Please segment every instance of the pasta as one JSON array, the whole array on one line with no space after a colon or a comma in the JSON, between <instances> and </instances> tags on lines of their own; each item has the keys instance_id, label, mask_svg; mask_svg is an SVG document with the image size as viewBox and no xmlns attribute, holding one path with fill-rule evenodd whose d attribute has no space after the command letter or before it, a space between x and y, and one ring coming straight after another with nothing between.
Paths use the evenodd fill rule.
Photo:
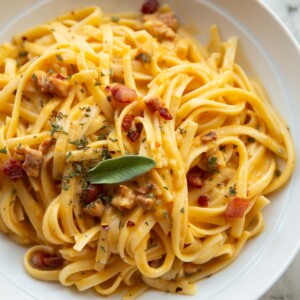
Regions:
<instances>
[{"instance_id":1,"label":"pasta","mask_svg":"<svg viewBox=\"0 0 300 300\"><path fill-rule=\"evenodd\" d=\"M263 208L270 203L266 195L282 187L292 174L295 163L294 147L288 127L272 106L261 85L249 77L235 59L238 40L234 37L223 42L215 25L211 29L211 40L206 48L180 26L174 14L166 5L158 9L156 1L147 1L142 8L143 14L104 15L99 7L87 7L72 11L14 37L12 43L3 44L0 49L0 155L2 174L0 201L0 230L18 243L29 246L24 259L25 270L34 278L47 281L58 281L65 286L75 285L80 292L92 288L101 295L110 295L122 288L127 289L122 299L134 299L150 288L175 293L190 295L196 292L196 282L219 271L235 259L248 240L260 233L264 228ZM138 176L122 182L103 184L92 182L89 176L101 161L113 162L118 157L133 157L132 164L127 165L125 173L130 173L143 157L151 158L156 166Z\"/></svg>"}]
</instances>

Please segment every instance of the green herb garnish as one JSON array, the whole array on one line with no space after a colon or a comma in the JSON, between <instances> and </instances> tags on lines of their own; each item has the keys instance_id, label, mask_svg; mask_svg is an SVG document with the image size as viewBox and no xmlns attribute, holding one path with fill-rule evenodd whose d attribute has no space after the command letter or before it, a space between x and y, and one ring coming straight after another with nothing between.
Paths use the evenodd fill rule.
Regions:
<instances>
[{"instance_id":1,"label":"green herb garnish","mask_svg":"<svg viewBox=\"0 0 300 300\"><path fill-rule=\"evenodd\" d=\"M0 153L5 154L9 153L7 151L6 145L4 148L0 149Z\"/></svg>"},{"instance_id":2,"label":"green herb garnish","mask_svg":"<svg viewBox=\"0 0 300 300\"><path fill-rule=\"evenodd\" d=\"M256 142L255 138L252 137L248 137L247 140L249 143L255 143Z\"/></svg>"}]
</instances>

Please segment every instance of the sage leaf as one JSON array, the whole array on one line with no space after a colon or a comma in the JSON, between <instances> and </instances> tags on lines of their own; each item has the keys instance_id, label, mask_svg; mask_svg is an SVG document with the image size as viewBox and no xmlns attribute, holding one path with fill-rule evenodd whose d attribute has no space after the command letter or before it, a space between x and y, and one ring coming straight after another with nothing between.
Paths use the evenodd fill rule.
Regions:
<instances>
[{"instance_id":1,"label":"sage leaf","mask_svg":"<svg viewBox=\"0 0 300 300\"><path fill-rule=\"evenodd\" d=\"M128 155L119 157L102 161L96 166L88 171L88 177L89 181L93 184L115 184L124 182L146 173L157 165L154 160L145 156L133 155Z\"/></svg>"}]
</instances>

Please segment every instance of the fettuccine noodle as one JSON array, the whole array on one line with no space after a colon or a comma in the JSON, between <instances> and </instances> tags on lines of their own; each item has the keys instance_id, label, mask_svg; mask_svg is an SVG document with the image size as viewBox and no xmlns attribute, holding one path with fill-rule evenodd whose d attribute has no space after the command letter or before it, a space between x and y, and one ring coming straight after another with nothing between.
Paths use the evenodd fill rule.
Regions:
<instances>
[{"instance_id":1,"label":"fettuccine noodle","mask_svg":"<svg viewBox=\"0 0 300 300\"><path fill-rule=\"evenodd\" d=\"M1 182L0 207L0 230L19 244L30 245L24 260L26 271L36 279L48 281L57 281L66 286L75 285L80 292L93 287L100 295L111 295L121 287L126 289L125 299L133 299L150 288L188 295L196 293L196 282L221 270L236 258L247 241L261 232L264 226L263 209L269 202L266 195L280 188L291 176L295 163L295 154L289 129L272 106L260 84L250 78L235 60L238 40L234 37L223 42L215 25L211 29L211 40L207 48L201 45L177 24L174 14L165 5L155 14L143 15L136 13L109 16L103 14L100 8L95 6L75 10L14 37L13 42L2 45L0 51L0 156L3 174ZM91 185L86 177L87 171L103 160L128 155L151 157L157 165L145 174L121 184Z\"/></svg>"}]
</instances>

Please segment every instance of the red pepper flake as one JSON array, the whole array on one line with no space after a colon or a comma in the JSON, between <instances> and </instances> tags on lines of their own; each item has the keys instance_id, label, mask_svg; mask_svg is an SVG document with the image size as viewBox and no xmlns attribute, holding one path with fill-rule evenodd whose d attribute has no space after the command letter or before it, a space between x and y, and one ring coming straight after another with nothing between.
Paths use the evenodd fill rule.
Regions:
<instances>
[{"instance_id":1,"label":"red pepper flake","mask_svg":"<svg viewBox=\"0 0 300 300\"><path fill-rule=\"evenodd\" d=\"M158 149L161 145L159 142L156 142L155 145Z\"/></svg>"},{"instance_id":2,"label":"red pepper flake","mask_svg":"<svg viewBox=\"0 0 300 300\"><path fill-rule=\"evenodd\" d=\"M141 10L141 12L144 14L152 14L156 12L159 6L159 2L156 0L148 0L142 5Z\"/></svg>"},{"instance_id":3,"label":"red pepper flake","mask_svg":"<svg viewBox=\"0 0 300 300\"><path fill-rule=\"evenodd\" d=\"M133 114L126 114L122 122L122 127L124 131L129 131L132 125L133 120L135 119L135 115Z\"/></svg>"},{"instance_id":4,"label":"red pepper flake","mask_svg":"<svg viewBox=\"0 0 300 300\"><path fill-rule=\"evenodd\" d=\"M164 107L160 107L159 110L160 116L166 120L172 120L173 118L173 117L170 113L168 109Z\"/></svg>"},{"instance_id":5,"label":"red pepper flake","mask_svg":"<svg viewBox=\"0 0 300 300\"><path fill-rule=\"evenodd\" d=\"M93 202L97 197L98 195L103 193L103 185L101 184L90 184L87 189L83 191L83 193L82 197L84 202L88 204L89 203Z\"/></svg>"},{"instance_id":6,"label":"red pepper flake","mask_svg":"<svg viewBox=\"0 0 300 300\"><path fill-rule=\"evenodd\" d=\"M231 221L237 218L239 218L243 217L245 212L249 205L249 200L242 198L235 197L229 202L226 209L224 213L224 216L227 221Z\"/></svg>"},{"instance_id":7,"label":"red pepper flake","mask_svg":"<svg viewBox=\"0 0 300 300\"><path fill-rule=\"evenodd\" d=\"M206 195L201 195L198 199L198 205L202 207L207 207L208 205L209 197Z\"/></svg>"},{"instance_id":8,"label":"red pepper flake","mask_svg":"<svg viewBox=\"0 0 300 300\"><path fill-rule=\"evenodd\" d=\"M106 231L110 230L110 226L107 224L101 224L101 227L104 228L102 229Z\"/></svg>"},{"instance_id":9,"label":"red pepper flake","mask_svg":"<svg viewBox=\"0 0 300 300\"><path fill-rule=\"evenodd\" d=\"M128 220L127 225L128 228L133 227L135 226L135 222Z\"/></svg>"},{"instance_id":10,"label":"red pepper flake","mask_svg":"<svg viewBox=\"0 0 300 300\"><path fill-rule=\"evenodd\" d=\"M140 133L137 131L133 130L129 130L127 136L130 140L134 142L140 137Z\"/></svg>"},{"instance_id":11,"label":"red pepper flake","mask_svg":"<svg viewBox=\"0 0 300 300\"><path fill-rule=\"evenodd\" d=\"M106 92L109 92L110 90L110 86L106 86L105 89Z\"/></svg>"},{"instance_id":12,"label":"red pepper flake","mask_svg":"<svg viewBox=\"0 0 300 300\"><path fill-rule=\"evenodd\" d=\"M62 76L59 72L56 77L57 78L61 80L65 80L66 79L63 75Z\"/></svg>"},{"instance_id":13,"label":"red pepper flake","mask_svg":"<svg viewBox=\"0 0 300 300\"><path fill-rule=\"evenodd\" d=\"M28 39L26 36L22 36L22 40L25 41Z\"/></svg>"},{"instance_id":14,"label":"red pepper flake","mask_svg":"<svg viewBox=\"0 0 300 300\"><path fill-rule=\"evenodd\" d=\"M15 182L22 178L23 176L22 166L21 163L14 159L10 159L3 167L2 169L3 173L9 177L13 182Z\"/></svg>"}]
</instances>

